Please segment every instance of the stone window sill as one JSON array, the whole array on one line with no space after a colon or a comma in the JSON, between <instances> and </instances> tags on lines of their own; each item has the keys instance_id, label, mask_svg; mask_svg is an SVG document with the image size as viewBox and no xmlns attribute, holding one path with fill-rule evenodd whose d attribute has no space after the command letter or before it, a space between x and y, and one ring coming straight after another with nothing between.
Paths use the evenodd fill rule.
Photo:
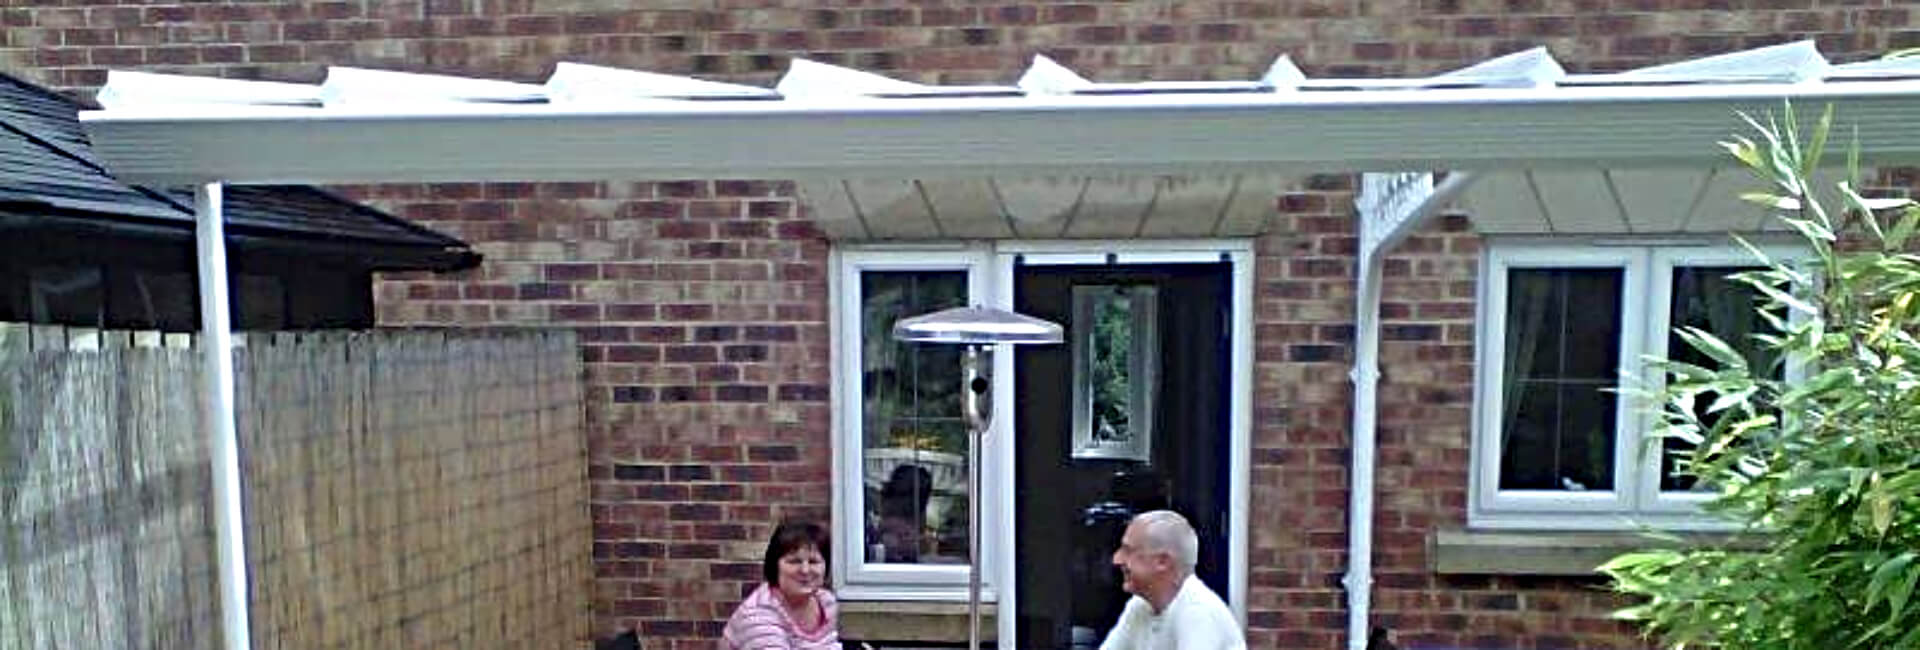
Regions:
<instances>
[{"instance_id":1,"label":"stone window sill","mask_svg":"<svg viewBox=\"0 0 1920 650\"><path fill-rule=\"evenodd\" d=\"M1597 576L1596 567L1625 552L1675 545L1670 541L1657 540L1637 532L1563 532L1439 530L1429 536L1429 569L1439 574L1570 576ZM1729 542L1734 536L1724 533L1689 533L1680 535L1681 544L1715 544Z\"/></svg>"},{"instance_id":2,"label":"stone window sill","mask_svg":"<svg viewBox=\"0 0 1920 650\"><path fill-rule=\"evenodd\" d=\"M840 622L842 638L872 642L949 643L964 645L967 640L968 606L965 602L845 601L840 602ZM986 641L995 640L997 630L992 603L983 603L981 609L981 640Z\"/></svg>"}]
</instances>

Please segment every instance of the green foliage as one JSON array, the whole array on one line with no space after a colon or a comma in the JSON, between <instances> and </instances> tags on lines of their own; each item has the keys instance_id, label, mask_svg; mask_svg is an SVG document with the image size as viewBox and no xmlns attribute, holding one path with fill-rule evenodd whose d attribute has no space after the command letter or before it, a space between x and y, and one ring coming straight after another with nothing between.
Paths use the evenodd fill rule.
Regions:
<instances>
[{"instance_id":1,"label":"green foliage","mask_svg":"<svg viewBox=\"0 0 1920 650\"><path fill-rule=\"evenodd\" d=\"M1090 384L1093 391L1091 407L1094 439L1103 441L1126 438L1131 435L1132 389L1133 307L1128 286L1112 287L1112 295L1095 301L1091 339Z\"/></svg>"},{"instance_id":2,"label":"green foliage","mask_svg":"<svg viewBox=\"0 0 1920 650\"><path fill-rule=\"evenodd\" d=\"M1743 544L1628 554L1601 567L1619 590L1640 600L1619 615L1642 623L1665 647L1761 650L1920 648L1920 604L1914 601L1920 570L1920 327L1920 257L1906 251L1920 214L1913 201L1868 199L1856 191L1857 159L1848 160L1848 180L1820 189L1814 182L1832 124L1831 109L1803 135L1789 108L1778 121L1748 120L1759 140L1739 137L1722 145L1770 187L1747 198L1780 211L1779 218L1799 234L1812 259L1796 266L1764 259L1768 269L1736 275L1770 300L1761 312L1776 332L1756 336L1759 344L1805 368L1783 380L1772 368L1754 367L1733 346L1701 330L1679 332L1712 366L1658 361L1668 378L1656 432L1698 445L1680 466L1716 489L1708 511L1743 525Z\"/></svg>"}]
</instances>

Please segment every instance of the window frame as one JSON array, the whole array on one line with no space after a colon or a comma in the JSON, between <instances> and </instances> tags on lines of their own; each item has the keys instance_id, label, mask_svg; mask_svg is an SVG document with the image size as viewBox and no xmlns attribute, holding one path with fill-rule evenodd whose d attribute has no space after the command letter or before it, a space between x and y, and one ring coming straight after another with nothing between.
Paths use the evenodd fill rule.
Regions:
<instances>
[{"instance_id":1,"label":"window frame","mask_svg":"<svg viewBox=\"0 0 1920 650\"><path fill-rule=\"evenodd\" d=\"M1623 530L1650 527L1672 530L1726 530L1734 524L1705 516L1699 508L1711 495L1659 491L1660 453L1645 453L1657 416L1632 390L1621 393L1616 403L1614 478L1612 491L1499 490L1502 394L1507 312L1507 278L1509 270L1531 268L1622 268L1619 388L1645 388L1656 392L1664 387L1664 377L1643 361L1646 356L1665 357L1671 320L1672 270L1681 266L1759 266L1749 251L1728 239L1701 238L1684 240L1620 240L1614 241L1518 238L1489 238L1483 250L1477 307L1476 357L1470 460L1469 525L1482 529ZM1762 238L1753 245L1770 258L1794 263L1805 256L1798 248ZM1789 358L1786 375L1791 379L1803 376L1798 363Z\"/></svg>"},{"instance_id":2,"label":"window frame","mask_svg":"<svg viewBox=\"0 0 1920 650\"><path fill-rule=\"evenodd\" d=\"M898 247L875 246L859 248L836 247L832 254L832 271L829 292L832 334L831 359L836 372L832 387L835 451L833 473L834 499L838 511L834 518L833 582L842 599L907 600L950 600L966 598L967 570L966 564L936 565L872 562L866 560L864 445L865 428L862 380L864 361L861 274L870 271L959 271L967 273L968 304L993 304L990 250L978 245ZM994 575L991 569L998 548L995 517L987 516L982 521L980 559L984 600L991 600ZM979 458L982 465L982 503L994 504L999 487L987 478L996 475L996 457L983 447Z\"/></svg>"},{"instance_id":3,"label":"window frame","mask_svg":"<svg viewBox=\"0 0 1920 650\"><path fill-rule=\"evenodd\" d=\"M1614 438L1613 489L1604 491L1499 490L1501 447L1499 421L1503 405L1502 392L1496 389L1504 378L1508 270L1550 268L1561 269L1620 269L1622 273L1621 317L1624 323L1642 322L1644 305L1633 302L1636 281L1645 276L1644 261L1624 250L1581 246L1549 245L1498 247L1489 245L1484 266L1480 304L1480 331L1475 376L1475 430L1479 443L1473 446L1476 503L1483 513L1508 512L1538 512L1582 516L1624 511L1628 505L1627 492L1622 488L1631 472L1629 460L1632 449L1621 430L1634 420L1632 402L1623 395L1615 404L1616 429ZM1620 349L1618 373L1631 363L1631 352L1639 348L1642 329L1622 326L1615 345Z\"/></svg>"},{"instance_id":4,"label":"window frame","mask_svg":"<svg viewBox=\"0 0 1920 650\"><path fill-rule=\"evenodd\" d=\"M1678 267L1713 266L1758 266L1751 253L1737 246L1696 249L1656 249L1651 252L1651 274L1665 281L1650 283L1648 305L1669 305L1672 300L1672 271ZM1712 497L1710 493L1670 492L1659 490L1661 454L1646 453L1640 463L1637 490L1637 510L1656 516L1697 516L1702 505ZM1660 309L1650 315L1645 354L1665 359L1670 352L1668 336L1651 334L1668 332L1672 327L1671 309ZM1798 266L1804 264L1804 254L1788 245L1756 246L1770 258ZM1667 377L1649 367L1642 367L1641 379L1655 394L1665 389ZM1789 355L1782 372L1789 382L1804 378L1804 359ZM1657 424L1657 414L1647 413L1642 418L1643 431L1650 433ZM1793 325L1804 321L1805 314L1788 313L1788 322Z\"/></svg>"}]
</instances>

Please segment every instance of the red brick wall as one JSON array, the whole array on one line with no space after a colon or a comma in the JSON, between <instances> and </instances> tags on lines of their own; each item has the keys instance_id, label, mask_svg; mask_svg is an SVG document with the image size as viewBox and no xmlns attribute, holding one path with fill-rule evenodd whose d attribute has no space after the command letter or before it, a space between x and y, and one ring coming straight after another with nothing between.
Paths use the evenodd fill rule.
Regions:
<instances>
[{"instance_id":1,"label":"red brick wall","mask_svg":"<svg viewBox=\"0 0 1920 650\"><path fill-rule=\"evenodd\" d=\"M793 53L933 83L1008 82L1038 52L1101 80L1251 78L1283 52L1313 75L1394 75L1437 71L1533 45L1546 45L1573 69L1605 71L1811 36L1835 59L1920 44L1920 31L1908 27L1915 4L1872 0L1208 0L999 4L927 0L485 0L126 3L67 1L0 8L0 60L8 71L54 85L83 88L99 84L110 66L313 82L329 63L540 81L559 59L770 84ZM358 195L474 243L489 257L482 269L455 278L389 277L378 288L381 318L388 323L577 325L587 346L599 630L639 622L652 647L704 647L742 587L753 580L760 541L776 517L824 513L829 495L824 244L797 211L785 186L748 180L610 184L385 186L355 190ZM1419 233L1389 262L1382 394L1377 618L1413 646L1638 648L1631 632L1599 617L1612 603L1590 583L1435 576L1426 570L1425 541L1432 528L1465 523L1474 239L1457 217ZM1349 180L1330 176L1280 197L1272 234L1259 240L1253 507L1263 514L1252 533L1250 626L1254 647L1338 648L1344 633L1345 502L1354 237Z\"/></svg>"},{"instance_id":2,"label":"red brick wall","mask_svg":"<svg viewBox=\"0 0 1920 650\"><path fill-rule=\"evenodd\" d=\"M377 288L382 323L433 323L478 326L539 323L577 326L587 364L590 471L597 575L595 602L601 632L637 625L647 639L712 638L747 585L760 580L759 559L771 524L786 516L826 520L830 491L826 245L809 222L799 218L790 187L768 182L723 180L646 183L391 185L356 189L356 195L474 243L488 258L481 268L459 277L391 276Z\"/></svg>"}]
</instances>

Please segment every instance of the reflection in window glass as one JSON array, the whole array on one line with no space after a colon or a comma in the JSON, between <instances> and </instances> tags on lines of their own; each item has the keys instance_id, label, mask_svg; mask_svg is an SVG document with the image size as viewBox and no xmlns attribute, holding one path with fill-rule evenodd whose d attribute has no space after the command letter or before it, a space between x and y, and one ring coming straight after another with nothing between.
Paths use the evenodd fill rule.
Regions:
<instances>
[{"instance_id":1,"label":"reflection in window glass","mask_svg":"<svg viewBox=\"0 0 1920 650\"><path fill-rule=\"evenodd\" d=\"M1103 297L1094 302L1092 346L1090 364L1090 380L1092 391L1092 438L1100 442L1124 441L1132 438L1130 423L1132 400L1133 307L1130 294L1121 287L1102 292Z\"/></svg>"},{"instance_id":2,"label":"reflection in window glass","mask_svg":"<svg viewBox=\"0 0 1920 650\"><path fill-rule=\"evenodd\" d=\"M861 274L861 330L863 462L866 526L866 559L870 562L907 563L965 563L967 558L966 427L961 401L960 346L895 342L889 332L897 319L967 304L967 272L957 271L869 271Z\"/></svg>"},{"instance_id":3,"label":"reflection in window glass","mask_svg":"<svg viewBox=\"0 0 1920 650\"><path fill-rule=\"evenodd\" d=\"M117 273L113 285L113 312L110 316L116 327L123 327L169 331L195 331L198 327L198 289L193 274L184 272L170 272L148 269L140 269L126 273Z\"/></svg>"},{"instance_id":4,"label":"reflection in window glass","mask_svg":"<svg viewBox=\"0 0 1920 650\"><path fill-rule=\"evenodd\" d=\"M1616 417L1616 379L1619 356L1623 268L1590 269L1516 269L1509 271L1504 364L1502 371L1500 490L1612 490Z\"/></svg>"},{"instance_id":5,"label":"reflection in window glass","mask_svg":"<svg viewBox=\"0 0 1920 650\"><path fill-rule=\"evenodd\" d=\"M105 302L104 273L99 266L42 266L33 268L29 274L28 311L32 322L98 327L105 324Z\"/></svg>"},{"instance_id":6,"label":"reflection in window glass","mask_svg":"<svg viewBox=\"0 0 1920 650\"><path fill-rule=\"evenodd\" d=\"M239 276L237 285L231 297L233 301L230 308L235 316L235 327L251 330L277 330L286 328L286 293L279 277L271 275L244 274Z\"/></svg>"},{"instance_id":7,"label":"reflection in window glass","mask_svg":"<svg viewBox=\"0 0 1920 650\"><path fill-rule=\"evenodd\" d=\"M1773 330L1757 311L1766 301L1751 285L1726 276L1755 269L1754 267L1675 267L1673 271L1669 322L1672 328L1691 327L1709 331L1741 353L1751 368L1770 369L1774 378L1781 378L1783 369L1774 351L1761 346L1753 337ZM1679 472L1678 460L1691 452L1693 445L1675 438L1665 438L1662 443L1661 491L1690 491L1704 489L1695 477ZM1693 348L1670 330L1667 343L1667 357L1674 361L1712 368L1718 364ZM1711 426L1719 415L1704 412L1712 400L1700 400L1694 408L1704 425ZM1784 310L1774 314L1785 319Z\"/></svg>"}]
</instances>

